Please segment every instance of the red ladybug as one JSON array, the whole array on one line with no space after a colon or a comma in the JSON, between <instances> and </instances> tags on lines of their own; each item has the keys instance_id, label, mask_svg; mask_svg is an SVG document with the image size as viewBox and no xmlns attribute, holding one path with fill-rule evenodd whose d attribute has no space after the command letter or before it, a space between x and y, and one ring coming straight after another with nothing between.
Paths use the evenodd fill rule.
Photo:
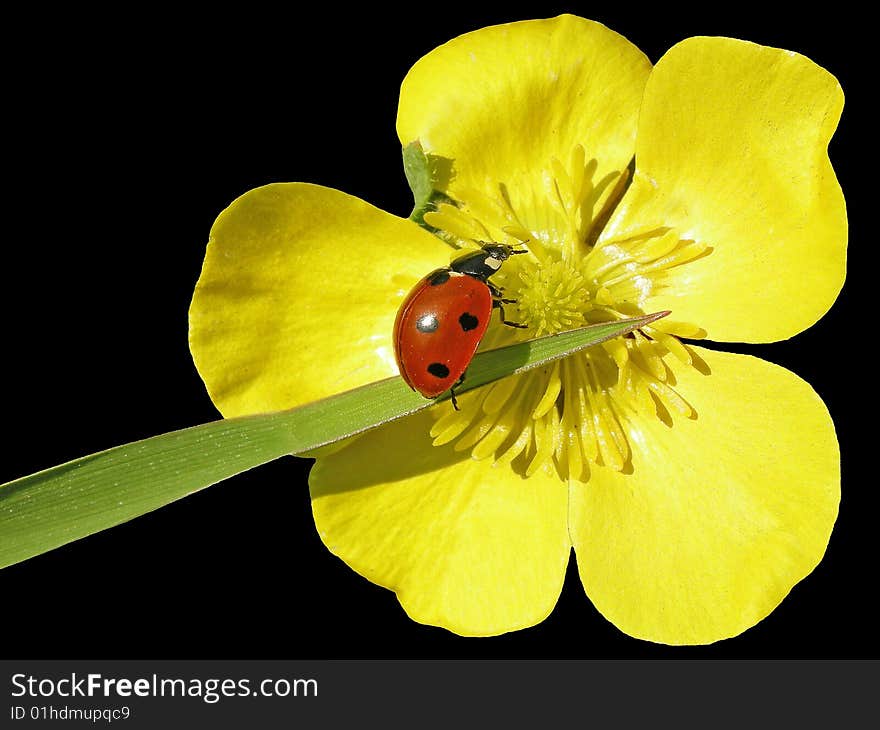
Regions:
<instances>
[{"instance_id":1,"label":"red ladybug","mask_svg":"<svg viewBox=\"0 0 880 730\"><path fill-rule=\"evenodd\" d=\"M398 311L394 328L395 355L401 376L408 385L425 397L434 398L450 389L454 408L458 409L454 388L463 380L465 372L488 326L493 308L499 308L503 324L521 328L527 326L505 320L503 305L515 301L502 298L502 291L488 280L511 255L525 253L503 244L485 243L480 250L457 257L449 266L432 271L411 290Z\"/></svg>"}]
</instances>

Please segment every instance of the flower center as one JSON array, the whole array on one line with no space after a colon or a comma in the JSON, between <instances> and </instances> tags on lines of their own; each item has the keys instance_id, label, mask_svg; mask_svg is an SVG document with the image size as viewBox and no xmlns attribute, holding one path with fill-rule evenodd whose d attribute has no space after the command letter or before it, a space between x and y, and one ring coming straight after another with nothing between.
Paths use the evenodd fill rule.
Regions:
<instances>
[{"instance_id":1,"label":"flower center","mask_svg":"<svg viewBox=\"0 0 880 730\"><path fill-rule=\"evenodd\" d=\"M592 308L590 290L586 279L576 266L561 260L549 262L543 265L533 259L525 261L518 272L519 284L516 290L518 321L526 325L532 338L576 328L587 324L586 315Z\"/></svg>"},{"instance_id":2,"label":"flower center","mask_svg":"<svg viewBox=\"0 0 880 730\"><path fill-rule=\"evenodd\" d=\"M498 183L498 196L468 191L467 200L456 205L444 204L424 218L447 238L525 242L534 256L513 257L491 281L516 303L505 306L507 318L527 325L525 330L493 324L480 347L485 349L595 323L643 314L642 302L671 283L670 271L710 252L705 244L680 238L676 230L657 225L634 237L599 239L598 232L625 190L625 177L596 184L591 178L596 162L587 162L580 146L572 153L568 170L554 159L542 177L542 193L520 196L531 203L518 206L511 198L509 185ZM594 465L623 470L629 464L636 420L654 416L671 425L672 413L694 418L695 412L673 386L674 379L665 359L670 355L688 366L693 364L692 354L678 337L702 337L704 333L692 324L663 320L543 368L503 380L459 397L460 411L442 409L431 431L435 445L453 443L456 450L469 449L474 459L493 458L527 476L541 469L554 470L564 478L587 479Z\"/></svg>"}]
</instances>

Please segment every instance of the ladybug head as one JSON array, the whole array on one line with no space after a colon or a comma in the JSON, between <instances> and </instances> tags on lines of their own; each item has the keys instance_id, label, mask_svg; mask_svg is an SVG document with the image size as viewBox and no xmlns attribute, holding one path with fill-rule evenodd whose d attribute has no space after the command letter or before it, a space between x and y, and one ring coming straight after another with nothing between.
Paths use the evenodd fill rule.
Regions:
<instances>
[{"instance_id":1,"label":"ladybug head","mask_svg":"<svg viewBox=\"0 0 880 730\"><path fill-rule=\"evenodd\" d=\"M517 250L508 245L495 243L482 243L482 250L487 253L489 257L498 261L502 262L506 260L512 255L526 253L526 250Z\"/></svg>"},{"instance_id":2,"label":"ladybug head","mask_svg":"<svg viewBox=\"0 0 880 730\"><path fill-rule=\"evenodd\" d=\"M450 268L454 271L485 281L500 269L502 262L506 260L512 255L526 253L526 250L518 250L509 245L494 243L482 243L480 251L467 253L453 261Z\"/></svg>"}]
</instances>

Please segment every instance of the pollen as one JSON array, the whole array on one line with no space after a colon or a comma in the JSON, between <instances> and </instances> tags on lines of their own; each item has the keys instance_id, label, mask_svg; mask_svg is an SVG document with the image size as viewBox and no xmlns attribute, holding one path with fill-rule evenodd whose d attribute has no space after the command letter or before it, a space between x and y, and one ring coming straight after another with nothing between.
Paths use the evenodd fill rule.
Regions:
<instances>
[{"instance_id":1,"label":"pollen","mask_svg":"<svg viewBox=\"0 0 880 730\"><path fill-rule=\"evenodd\" d=\"M677 230L662 226L646 227L637 235L626 238L603 237L600 230L626 189L626 174L598 183L592 179L596 166L578 145L570 155L567 166L552 158L536 182L531 195L519 196L529 204L518 207L501 183L496 196L470 191L424 218L444 236L466 246L469 239L522 243L533 255L512 258L492 280L506 298L506 318L527 326L516 330L493 321L481 346L486 349L596 323L644 314L643 301L667 287L674 270L712 252L708 244L680 236ZM539 470L554 471L566 479L588 480L592 468L627 469L639 443L638 421L656 417L671 426L676 418L694 418L697 414L684 395L676 390L672 364L695 366L693 355L681 338L696 339L706 335L697 325L665 319L536 371L508 378L459 397L460 412L437 408L438 418L430 432L436 445L451 444L458 451L469 451L474 460L491 459L499 468L512 468L526 478Z\"/></svg>"}]
</instances>

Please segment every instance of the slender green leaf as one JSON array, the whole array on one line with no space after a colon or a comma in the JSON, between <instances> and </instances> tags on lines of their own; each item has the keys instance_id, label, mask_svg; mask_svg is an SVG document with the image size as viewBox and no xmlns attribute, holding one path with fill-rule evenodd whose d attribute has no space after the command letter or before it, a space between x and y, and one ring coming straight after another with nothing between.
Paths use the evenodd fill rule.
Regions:
<instances>
[{"instance_id":1,"label":"slender green leaf","mask_svg":"<svg viewBox=\"0 0 880 730\"><path fill-rule=\"evenodd\" d=\"M7 566L143 514L234 475L287 454L304 453L434 405L411 390L398 376L304 405L288 411L223 420L130 443L63 464L0 486L0 567ZM469 367L467 380L456 390L461 393L508 375L544 365L553 360L630 331L662 317L665 313L591 326L478 354Z\"/></svg>"}]
</instances>

